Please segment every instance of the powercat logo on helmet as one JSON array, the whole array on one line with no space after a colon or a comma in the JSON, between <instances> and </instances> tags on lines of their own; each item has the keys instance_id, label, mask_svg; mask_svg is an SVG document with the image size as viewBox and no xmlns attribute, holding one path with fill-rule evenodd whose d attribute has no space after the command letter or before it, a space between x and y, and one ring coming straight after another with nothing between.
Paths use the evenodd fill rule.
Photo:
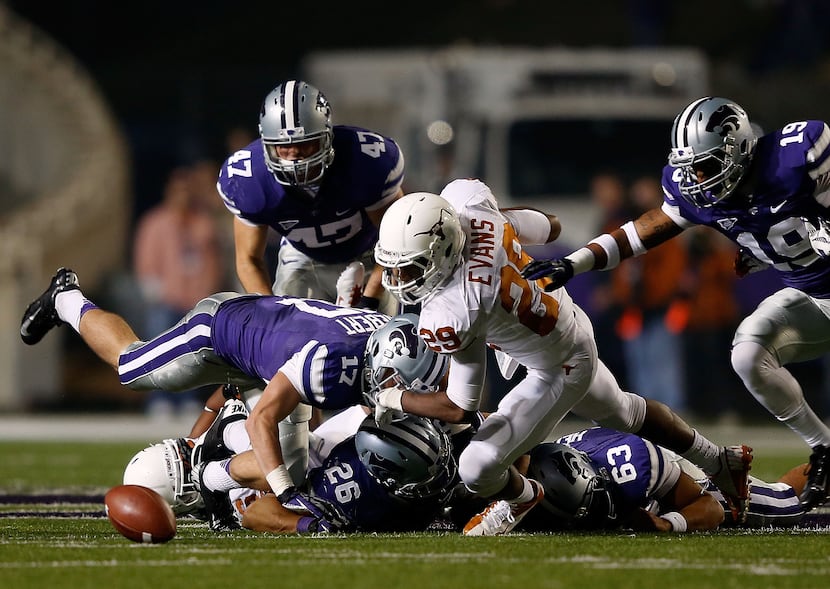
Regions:
<instances>
[{"instance_id":1,"label":"powercat logo on helmet","mask_svg":"<svg viewBox=\"0 0 830 589\"><path fill-rule=\"evenodd\" d=\"M407 334L400 328L396 329L390 334L389 338L394 347L394 352L389 353L390 356L394 355L407 356L412 359L415 359L417 355L417 347L412 347L408 345L411 338L417 338L414 325L409 325L410 336L408 339Z\"/></svg>"},{"instance_id":2,"label":"powercat logo on helmet","mask_svg":"<svg viewBox=\"0 0 830 589\"><path fill-rule=\"evenodd\" d=\"M722 137L726 137L729 132L737 131L740 127L740 114L730 105L722 105L712 114L707 122L706 129L707 131L716 133Z\"/></svg>"}]
</instances>

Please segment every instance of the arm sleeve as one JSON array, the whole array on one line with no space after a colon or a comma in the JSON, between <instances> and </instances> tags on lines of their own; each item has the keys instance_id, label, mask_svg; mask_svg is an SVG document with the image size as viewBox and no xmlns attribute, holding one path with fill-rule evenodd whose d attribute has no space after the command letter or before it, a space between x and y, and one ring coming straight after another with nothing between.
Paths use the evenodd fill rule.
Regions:
<instances>
[{"instance_id":1,"label":"arm sleeve","mask_svg":"<svg viewBox=\"0 0 830 589\"><path fill-rule=\"evenodd\" d=\"M520 243L524 245L538 245L547 243L549 238L551 228L548 216L541 212L530 209L513 209L501 211L513 227L518 235Z\"/></svg>"},{"instance_id":2,"label":"arm sleeve","mask_svg":"<svg viewBox=\"0 0 830 589\"><path fill-rule=\"evenodd\" d=\"M462 350L454 353L451 358L447 387L447 397L460 408L466 411L473 411L478 410L481 400L486 372L486 348L482 341L476 340L473 344Z\"/></svg>"}]
</instances>

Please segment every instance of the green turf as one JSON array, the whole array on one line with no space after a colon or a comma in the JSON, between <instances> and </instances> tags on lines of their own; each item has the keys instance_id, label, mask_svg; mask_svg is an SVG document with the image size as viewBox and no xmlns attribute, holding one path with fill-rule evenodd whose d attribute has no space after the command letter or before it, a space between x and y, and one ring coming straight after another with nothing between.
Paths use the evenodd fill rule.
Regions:
<instances>
[{"instance_id":1,"label":"green turf","mask_svg":"<svg viewBox=\"0 0 830 589\"><path fill-rule=\"evenodd\" d=\"M104 517L0 517L0 589L85 588L127 589L211 587L284 588L476 588L669 588L826 588L830 582L829 537L826 530L732 531L688 535L624 534L513 535L500 538L465 538L456 534L364 535L322 537L279 537L241 531L222 536L211 533L204 524L180 519L177 537L165 545L137 545L119 536ZM101 494L119 481L125 462L144 445L140 443L4 443L0 443L0 494L52 492ZM773 479L805 456L791 453L757 455L753 474ZM4 505L2 512L61 511L100 513L101 504L48 505Z\"/></svg>"}]
</instances>

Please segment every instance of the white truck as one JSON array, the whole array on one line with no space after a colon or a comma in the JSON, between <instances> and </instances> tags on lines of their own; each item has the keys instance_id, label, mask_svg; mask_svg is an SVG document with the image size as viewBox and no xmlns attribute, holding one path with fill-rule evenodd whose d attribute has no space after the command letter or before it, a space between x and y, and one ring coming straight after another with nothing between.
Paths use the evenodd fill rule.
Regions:
<instances>
[{"instance_id":1,"label":"white truck","mask_svg":"<svg viewBox=\"0 0 830 589\"><path fill-rule=\"evenodd\" d=\"M309 54L302 63L302 76L322 90L332 104L334 123L367 127L393 137L401 145L407 162L406 191L439 191L447 181L459 177L479 177L491 187L503 206L530 205L558 214L565 226L561 241L578 244L592 237L597 219L587 196L590 177L600 171L614 170L630 178L645 173L659 174L669 149L669 132L673 118L686 103L709 92L708 65L703 53L693 49L448 48L431 50L421 49L325 51Z\"/></svg>"}]
</instances>

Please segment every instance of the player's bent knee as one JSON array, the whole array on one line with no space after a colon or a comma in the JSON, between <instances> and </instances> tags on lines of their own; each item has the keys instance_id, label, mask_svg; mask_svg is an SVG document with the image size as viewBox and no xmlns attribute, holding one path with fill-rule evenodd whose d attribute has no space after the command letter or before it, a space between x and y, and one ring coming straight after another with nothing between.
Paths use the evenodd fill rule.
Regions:
<instances>
[{"instance_id":1,"label":"player's bent knee","mask_svg":"<svg viewBox=\"0 0 830 589\"><path fill-rule=\"evenodd\" d=\"M763 368L765 365L765 358L771 356L761 345L754 342L744 341L735 344L732 350L731 357L731 362L733 369L736 373L744 382L749 384L757 382L763 378Z\"/></svg>"},{"instance_id":2,"label":"player's bent knee","mask_svg":"<svg viewBox=\"0 0 830 589\"><path fill-rule=\"evenodd\" d=\"M477 494L485 497L495 494L504 486L506 470L501 464L501 454L497 447L487 442L479 441L472 441L459 458L459 476L469 490Z\"/></svg>"},{"instance_id":3,"label":"player's bent knee","mask_svg":"<svg viewBox=\"0 0 830 589\"><path fill-rule=\"evenodd\" d=\"M611 413L600 419L595 419L596 422L605 427L627 432L635 432L639 431L643 424L645 419L646 409L646 400L639 395L627 392L623 392L618 397L618 404L615 412Z\"/></svg>"}]
</instances>

